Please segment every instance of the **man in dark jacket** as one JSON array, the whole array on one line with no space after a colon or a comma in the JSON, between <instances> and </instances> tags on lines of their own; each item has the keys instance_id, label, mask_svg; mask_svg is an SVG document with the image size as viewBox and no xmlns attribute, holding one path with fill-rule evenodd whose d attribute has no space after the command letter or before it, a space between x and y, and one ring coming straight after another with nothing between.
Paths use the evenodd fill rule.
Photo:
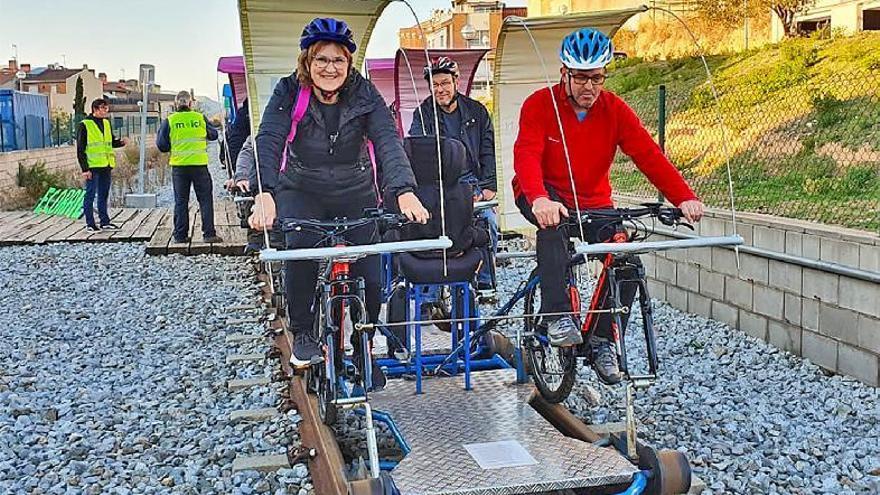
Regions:
<instances>
[{"instance_id":1,"label":"man in dark jacket","mask_svg":"<svg viewBox=\"0 0 880 495\"><path fill-rule=\"evenodd\" d=\"M468 171L463 180L474 185L474 201L489 201L494 200L497 192L494 135L493 125L486 107L479 102L462 94L457 91L459 72L457 63L447 57L439 57L424 71L425 79L432 79L433 97L426 98L415 112L409 135L434 135L434 111L435 107L441 110L438 114L440 136L454 138L463 142L468 152ZM478 277L478 289L482 291L494 291L494 281L492 275L492 264L495 257L486 252ZM493 254L497 249L498 227L494 209L486 209L480 213L488 226Z\"/></svg>"},{"instance_id":2,"label":"man in dark jacket","mask_svg":"<svg viewBox=\"0 0 880 495\"><path fill-rule=\"evenodd\" d=\"M112 149L124 146L128 143L127 138L118 139L113 136L109 116L109 103L100 97L91 103L92 113L78 124L76 138L78 162L81 168L86 190L83 206L83 212L89 232L97 232L101 230L115 230L120 228L110 221L107 205L111 183L111 172L115 164L115 155ZM93 208L96 197L98 214L100 222L100 229L95 224Z\"/></svg>"},{"instance_id":3,"label":"man in dark jacket","mask_svg":"<svg viewBox=\"0 0 880 495\"><path fill-rule=\"evenodd\" d=\"M221 144L220 156L222 164L226 165L227 170L230 174L230 178L225 185L226 189L231 189L237 181L234 176L236 175L238 163L238 157L246 141L251 133L249 110L249 100L246 98L243 102L241 108L237 111L235 119L231 121L226 129L226 135L224 140ZM224 161L228 159L230 163Z\"/></svg>"}]
</instances>

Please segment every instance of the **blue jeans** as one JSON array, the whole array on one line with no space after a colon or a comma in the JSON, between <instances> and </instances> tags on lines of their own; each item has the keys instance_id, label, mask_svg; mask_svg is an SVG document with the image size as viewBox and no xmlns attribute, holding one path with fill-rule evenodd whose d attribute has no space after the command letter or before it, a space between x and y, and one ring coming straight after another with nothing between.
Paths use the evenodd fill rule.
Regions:
<instances>
[{"instance_id":1,"label":"blue jeans","mask_svg":"<svg viewBox=\"0 0 880 495\"><path fill-rule=\"evenodd\" d=\"M96 227L93 212L93 207L97 194L97 208L100 225L102 226L110 224L107 205L111 183L111 167L103 167L99 168L91 169L92 178L87 180L85 184L85 193L83 205L83 212L87 225L91 227Z\"/></svg>"},{"instance_id":2,"label":"blue jeans","mask_svg":"<svg viewBox=\"0 0 880 495\"><path fill-rule=\"evenodd\" d=\"M200 209L203 236L208 237L216 235L213 210L213 184L207 165L202 166L172 166L172 180L175 198L174 215L174 228L173 235L176 240L182 240L189 237L189 210L190 188L194 189Z\"/></svg>"}]
</instances>

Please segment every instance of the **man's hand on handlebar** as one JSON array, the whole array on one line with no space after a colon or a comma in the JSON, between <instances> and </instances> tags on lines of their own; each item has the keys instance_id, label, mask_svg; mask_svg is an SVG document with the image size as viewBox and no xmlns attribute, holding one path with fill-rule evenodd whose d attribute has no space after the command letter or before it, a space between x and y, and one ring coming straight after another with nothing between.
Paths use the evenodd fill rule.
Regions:
<instances>
[{"instance_id":1,"label":"man's hand on handlebar","mask_svg":"<svg viewBox=\"0 0 880 495\"><path fill-rule=\"evenodd\" d=\"M688 200L679 204L678 207L682 212L683 216L691 223L699 222L704 213L704 206L702 202L698 200Z\"/></svg>"},{"instance_id":2,"label":"man's hand on handlebar","mask_svg":"<svg viewBox=\"0 0 880 495\"><path fill-rule=\"evenodd\" d=\"M553 201L546 197L540 197L535 200L532 205L532 212L535 216L541 228L546 228L555 226L559 224L563 217L568 218L569 214L567 208L560 202Z\"/></svg>"},{"instance_id":3,"label":"man's hand on handlebar","mask_svg":"<svg viewBox=\"0 0 880 495\"><path fill-rule=\"evenodd\" d=\"M274 200L270 194L265 192L259 194L255 197L252 212L248 220L250 227L256 230L271 230L276 218L276 210Z\"/></svg>"}]
</instances>

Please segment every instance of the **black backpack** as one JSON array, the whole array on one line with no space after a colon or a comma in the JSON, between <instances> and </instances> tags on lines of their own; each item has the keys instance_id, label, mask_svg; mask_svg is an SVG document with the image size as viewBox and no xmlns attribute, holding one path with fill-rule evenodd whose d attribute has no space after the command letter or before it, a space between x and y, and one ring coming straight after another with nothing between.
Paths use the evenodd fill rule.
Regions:
<instances>
[{"instance_id":1,"label":"black backpack","mask_svg":"<svg viewBox=\"0 0 880 495\"><path fill-rule=\"evenodd\" d=\"M471 185L460 182L460 178L467 170L467 152L464 144L454 139L440 138L440 151L443 162L443 193L445 206L446 234L454 244L447 254L452 257L458 256L472 248L486 245L488 238L487 234L474 226L473 189ZM417 188L415 193L431 216L427 224L411 224L404 226L400 233L401 240L411 240L437 238L442 234L440 199L440 184L437 156L437 142L435 136L415 136L404 138L404 147L410 161L417 183ZM411 254L423 258L437 258L442 256L441 251L428 251Z\"/></svg>"}]
</instances>

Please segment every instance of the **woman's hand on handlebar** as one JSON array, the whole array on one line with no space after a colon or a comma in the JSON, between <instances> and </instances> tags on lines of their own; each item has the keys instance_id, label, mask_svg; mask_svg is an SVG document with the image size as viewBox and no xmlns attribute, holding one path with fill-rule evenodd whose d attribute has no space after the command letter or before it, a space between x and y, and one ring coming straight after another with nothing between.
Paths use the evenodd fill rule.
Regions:
<instances>
[{"instance_id":1,"label":"woman's hand on handlebar","mask_svg":"<svg viewBox=\"0 0 880 495\"><path fill-rule=\"evenodd\" d=\"M553 201L546 197L540 197L535 200L532 205L532 212L535 216L541 228L546 228L558 225L563 217L567 218L569 216L567 208L560 202Z\"/></svg>"},{"instance_id":2,"label":"woman's hand on handlebar","mask_svg":"<svg viewBox=\"0 0 880 495\"><path fill-rule=\"evenodd\" d=\"M698 200L688 200L679 204L678 207L682 212L683 216L691 223L699 222L704 213L704 206L702 202Z\"/></svg>"},{"instance_id":3,"label":"woman's hand on handlebar","mask_svg":"<svg viewBox=\"0 0 880 495\"><path fill-rule=\"evenodd\" d=\"M400 212L404 215L411 221L423 224L427 223L429 217L429 213L424 207L416 195L411 192L407 192L397 197Z\"/></svg>"},{"instance_id":4,"label":"woman's hand on handlebar","mask_svg":"<svg viewBox=\"0 0 880 495\"><path fill-rule=\"evenodd\" d=\"M254 199L254 205L250 216L248 222L251 227L256 230L271 230L276 218L276 211L274 199L269 193L260 193Z\"/></svg>"}]
</instances>

